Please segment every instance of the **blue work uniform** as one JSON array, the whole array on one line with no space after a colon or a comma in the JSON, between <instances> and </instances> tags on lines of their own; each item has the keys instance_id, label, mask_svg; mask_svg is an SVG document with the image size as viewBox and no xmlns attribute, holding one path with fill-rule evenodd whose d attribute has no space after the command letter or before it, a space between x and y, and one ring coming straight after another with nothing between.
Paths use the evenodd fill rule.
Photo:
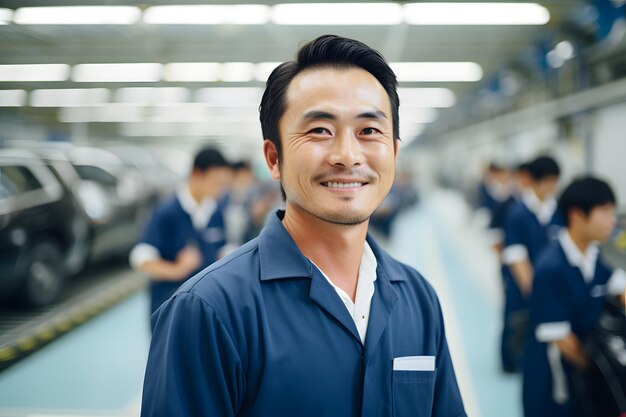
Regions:
<instances>
[{"instance_id":1,"label":"blue work uniform","mask_svg":"<svg viewBox=\"0 0 626 417\"><path fill-rule=\"evenodd\" d=\"M348 417L367 416L457 417L466 416L448 350L440 307L434 290L416 271L392 259L368 236L368 242L377 260L375 288L372 300L366 339L362 342L354 321L335 290L318 269L302 254L281 222L283 211L271 217L260 235L185 283L153 316L154 330L146 372L141 417L243 416L248 417Z\"/></svg>"},{"instance_id":2,"label":"blue work uniform","mask_svg":"<svg viewBox=\"0 0 626 417\"><path fill-rule=\"evenodd\" d=\"M167 261L174 262L179 252L186 247L195 246L200 251L203 261L201 267L188 276L185 280L191 277L217 260L219 251L226 243L225 238L224 221L221 206L217 206L208 220L203 227L194 226L192 217L188 211L184 209L179 195L157 206L139 243L150 245L158 250L160 258ZM155 312L164 301L171 297L184 281L169 281L151 280L150 286L151 300L151 312Z\"/></svg>"},{"instance_id":3,"label":"blue work uniform","mask_svg":"<svg viewBox=\"0 0 626 417\"><path fill-rule=\"evenodd\" d=\"M623 273L617 274L603 263L598 255L594 269L585 280L580 267L572 264L566 255L561 238L558 242L552 242L541 255L536 266L532 294L530 300L530 332L524 355L523 366L523 400L525 417L578 417L583 415L578 399L574 366L562 358L559 349L552 342L563 339L571 332L582 341L597 326L608 295L616 294L624 290Z\"/></svg>"},{"instance_id":4,"label":"blue work uniform","mask_svg":"<svg viewBox=\"0 0 626 417\"><path fill-rule=\"evenodd\" d=\"M531 208L526 194L520 201L512 203L505 221L503 258L505 262L502 271L505 292L503 326L501 342L501 358L504 369L508 371L519 371L521 364L521 358L528 325L528 299L523 294L508 265L507 258L507 252L513 248L522 250L533 268L541 251L552 241L557 238L558 234L564 223L555 202L551 215L541 221L538 216Z\"/></svg>"}]
</instances>

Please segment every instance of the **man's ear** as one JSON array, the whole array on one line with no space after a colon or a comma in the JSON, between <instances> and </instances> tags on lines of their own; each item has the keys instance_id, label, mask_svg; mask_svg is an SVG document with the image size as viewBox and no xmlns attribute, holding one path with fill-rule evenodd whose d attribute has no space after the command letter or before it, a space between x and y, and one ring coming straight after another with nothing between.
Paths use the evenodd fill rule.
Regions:
<instances>
[{"instance_id":1,"label":"man's ear","mask_svg":"<svg viewBox=\"0 0 626 417\"><path fill-rule=\"evenodd\" d=\"M264 140L263 149L265 160L271 175L273 179L277 180L281 179L279 167L278 155L277 151L276 146L270 139Z\"/></svg>"}]
</instances>

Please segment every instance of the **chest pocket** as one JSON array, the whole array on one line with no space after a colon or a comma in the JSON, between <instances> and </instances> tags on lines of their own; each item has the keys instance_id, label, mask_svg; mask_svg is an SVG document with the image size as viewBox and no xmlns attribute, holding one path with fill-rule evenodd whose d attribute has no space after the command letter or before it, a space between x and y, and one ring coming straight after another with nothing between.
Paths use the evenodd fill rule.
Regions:
<instances>
[{"instance_id":1,"label":"chest pocket","mask_svg":"<svg viewBox=\"0 0 626 417\"><path fill-rule=\"evenodd\" d=\"M393 417L430 417L432 414L433 401L436 375L436 370L432 371L414 371L394 370L392 378L393 404Z\"/></svg>"}]
</instances>

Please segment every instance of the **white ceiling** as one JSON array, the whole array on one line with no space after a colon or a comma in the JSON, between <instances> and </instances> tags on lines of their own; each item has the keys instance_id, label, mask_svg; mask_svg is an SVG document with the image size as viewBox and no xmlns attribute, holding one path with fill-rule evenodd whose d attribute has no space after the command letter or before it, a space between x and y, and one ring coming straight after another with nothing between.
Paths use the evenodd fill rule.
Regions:
<instances>
[{"instance_id":1,"label":"white ceiling","mask_svg":"<svg viewBox=\"0 0 626 417\"><path fill-rule=\"evenodd\" d=\"M529 52L535 42L581 7L583 0L544 0L538 2L549 10L551 18L547 26L423 26L403 24L388 26L292 26L271 24L259 25L153 25L142 22L127 26L82 26L0 25L0 64L24 64L65 63L72 66L87 63L122 63L223 62L280 62L292 59L299 44L325 33L332 33L358 39L379 50L391 62L477 62L487 76L521 55ZM191 118L186 126L179 122L178 134L183 136L224 138L239 136L242 144L249 140L258 140L260 130L254 106L259 104L252 99L243 109L212 111L195 109L199 117L212 117L211 121L204 122ZM37 89L78 88L107 88L115 99L121 94L118 89L126 87L185 87L191 97L197 97L200 89L216 87L263 87L263 82L168 82L162 81L147 83L102 83L63 81L49 82L0 82L0 90L23 89L28 92ZM130 126L119 123L103 121L89 124L86 130L90 135L112 137L127 135L137 140L154 135L165 136L177 134L176 126L140 124ZM53 107L0 107L0 118L17 117L64 129L72 119L65 117L70 110ZM478 91L477 83L471 82L402 83L400 87L441 87L450 89L459 100ZM30 6L80 5L86 3L75 1L5 0L1 6L12 9ZM107 5L138 5L144 9L150 5L173 4L163 0L146 2L131 1L102 1ZM422 116L418 114L412 122L436 118L438 123L445 122L447 109L440 109ZM159 121L157 115L168 111L161 109L143 109L144 122ZM415 130L406 129L411 135L418 131L418 125L414 123ZM231 0L218 3L240 3ZM185 0L186 4L202 2ZM262 2L272 5L279 2Z\"/></svg>"}]
</instances>

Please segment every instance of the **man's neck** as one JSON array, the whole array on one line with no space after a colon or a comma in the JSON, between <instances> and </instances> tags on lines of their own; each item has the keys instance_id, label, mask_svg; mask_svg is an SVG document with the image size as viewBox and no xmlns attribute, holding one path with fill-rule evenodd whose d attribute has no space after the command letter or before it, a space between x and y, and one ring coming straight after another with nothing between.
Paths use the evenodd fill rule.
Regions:
<instances>
[{"instance_id":1,"label":"man's neck","mask_svg":"<svg viewBox=\"0 0 626 417\"><path fill-rule=\"evenodd\" d=\"M574 227L568 228L568 233L571 239L575 245L584 256L592 242L586 235Z\"/></svg>"},{"instance_id":2,"label":"man's neck","mask_svg":"<svg viewBox=\"0 0 626 417\"><path fill-rule=\"evenodd\" d=\"M288 204L282 223L304 255L309 259L329 277L333 283L344 290L354 301L360 263L363 252L364 244L367 233L368 222L351 226L334 224L320 219L303 210L304 209Z\"/></svg>"},{"instance_id":3,"label":"man's neck","mask_svg":"<svg viewBox=\"0 0 626 417\"><path fill-rule=\"evenodd\" d=\"M202 185L198 184L192 180L188 182L188 187L190 194L196 203L198 204L202 203L202 201L208 197L204 191L203 193Z\"/></svg>"}]
</instances>

